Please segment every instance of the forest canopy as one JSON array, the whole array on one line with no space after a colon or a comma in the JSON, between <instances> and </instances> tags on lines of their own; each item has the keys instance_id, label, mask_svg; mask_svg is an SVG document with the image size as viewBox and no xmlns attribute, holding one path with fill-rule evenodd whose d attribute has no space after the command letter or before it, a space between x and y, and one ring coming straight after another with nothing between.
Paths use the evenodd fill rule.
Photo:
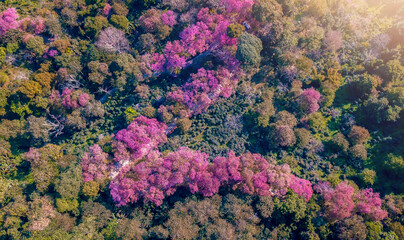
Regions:
<instances>
[{"instance_id":1,"label":"forest canopy","mask_svg":"<svg viewBox=\"0 0 404 240\"><path fill-rule=\"evenodd\" d=\"M0 3L0 239L294 239L393 239L404 239L404 0L398 0L40 0L5 0Z\"/></svg>"}]
</instances>

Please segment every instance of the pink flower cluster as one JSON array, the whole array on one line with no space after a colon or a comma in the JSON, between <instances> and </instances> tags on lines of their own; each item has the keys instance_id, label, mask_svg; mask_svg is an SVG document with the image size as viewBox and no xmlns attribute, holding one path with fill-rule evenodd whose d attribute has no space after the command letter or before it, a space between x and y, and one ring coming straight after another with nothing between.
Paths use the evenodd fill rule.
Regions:
<instances>
[{"instance_id":1,"label":"pink flower cluster","mask_svg":"<svg viewBox=\"0 0 404 240\"><path fill-rule=\"evenodd\" d=\"M171 10L169 10L165 12L161 15L161 18L164 24L169 26L172 27L177 24L176 17L177 19L177 14Z\"/></svg>"},{"instance_id":2,"label":"pink flower cluster","mask_svg":"<svg viewBox=\"0 0 404 240\"><path fill-rule=\"evenodd\" d=\"M167 43L164 50L163 49L164 54L162 54L154 53L152 58L154 62L151 66L151 69L154 71L161 72L165 70L165 69L169 69L170 72L178 72L181 68L185 67L187 62L186 63L187 59L182 53L184 52L184 48L180 41L177 40L172 42L167 42Z\"/></svg>"},{"instance_id":3,"label":"pink flower cluster","mask_svg":"<svg viewBox=\"0 0 404 240\"><path fill-rule=\"evenodd\" d=\"M154 8L150 8L152 9L147 10L139 19L140 26L147 32L148 32L152 33L157 31L158 27L161 23L162 19L162 16L161 11Z\"/></svg>"},{"instance_id":4,"label":"pink flower cluster","mask_svg":"<svg viewBox=\"0 0 404 240\"><path fill-rule=\"evenodd\" d=\"M24 31L33 33L38 34L44 33L46 29L45 22L41 17L33 18L35 19L28 17L19 21L20 23L20 28Z\"/></svg>"},{"instance_id":5,"label":"pink flower cluster","mask_svg":"<svg viewBox=\"0 0 404 240\"><path fill-rule=\"evenodd\" d=\"M220 186L227 185L233 186L233 189L238 189L249 194L271 196L281 196L287 193L292 177L288 165L278 166L270 163L258 154L245 153L237 158L233 152L229 152L228 157L216 157L212 163L207 162L208 154L182 147L178 151L172 152L164 157L158 151L154 151L146 156L144 160L135 165L129 165L123 168L119 175L111 182L110 187L112 197L118 206L122 206L128 203L136 202L142 198L146 201L154 202L157 206L161 205L164 198L173 194L179 186L184 186L188 187L191 193L199 193L205 196L211 196L218 192Z\"/></svg>"},{"instance_id":6,"label":"pink flower cluster","mask_svg":"<svg viewBox=\"0 0 404 240\"><path fill-rule=\"evenodd\" d=\"M58 55L58 51L54 49L50 49L52 50L48 50L46 53L46 55L52 58Z\"/></svg>"},{"instance_id":7,"label":"pink flower cluster","mask_svg":"<svg viewBox=\"0 0 404 240\"><path fill-rule=\"evenodd\" d=\"M88 153L86 152L83 157L81 161L84 182L91 181L101 181L105 180L108 176L109 170L110 168L108 164L108 154L103 152L101 148L98 144L96 144L88 149L91 151Z\"/></svg>"},{"instance_id":8,"label":"pink flower cluster","mask_svg":"<svg viewBox=\"0 0 404 240\"><path fill-rule=\"evenodd\" d=\"M182 31L179 35L180 39L181 39L181 43L184 47L186 52L192 56L194 56L207 50L209 46L209 43L211 43L211 39L212 33L209 27L204 22L200 21L195 24L188 27Z\"/></svg>"},{"instance_id":9,"label":"pink flower cluster","mask_svg":"<svg viewBox=\"0 0 404 240\"><path fill-rule=\"evenodd\" d=\"M356 211L374 221L382 220L388 216L387 212L381 209L381 201L379 193L373 193L373 189L367 189L361 190L358 194L354 195L354 188L347 184L347 182L342 182L333 189L329 182L323 182L314 186L314 190L324 197L326 209L326 213L327 217L333 220L341 220L350 217L356 208Z\"/></svg>"},{"instance_id":10,"label":"pink flower cluster","mask_svg":"<svg viewBox=\"0 0 404 240\"><path fill-rule=\"evenodd\" d=\"M254 0L226 0L222 1L228 14L234 13L238 13L238 16L236 17L247 17L250 12L251 7L254 5Z\"/></svg>"},{"instance_id":11,"label":"pink flower cluster","mask_svg":"<svg viewBox=\"0 0 404 240\"><path fill-rule=\"evenodd\" d=\"M292 180L291 183L290 188L299 195L304 197L307 202L308 202L311 197L313 193L313 190L311 182L307 180L299 178L295 176L292 176Z\"/></svg>"},{"instance_id":12,"label":"pink flower cluster","mask_svg":"<svg viewBox=\"0 0 404 240\"><path fill-rule=\"evenodd\" d=\"M62 104L65 108L70 109L74 109L82 107L85 107L88 103L90 99L90 97L87 93L83 93L80 91L74 91L73 89L65 88L62 93L61 96L62 100Z\"/></svg>"},{"instance_id":13,"label":"pink flower cluster","mask_svg":"<svg viewBox=\"0 0 404 240\"><path fill-rule=\"evenodd\" d=\"M29 151L26 153L25 154L25 158L34 165L39 165L43 162L40 157L40 154L37 148L33 148L31 147Z\"/></svg>"},{"instance_id":14,"label":"pink flower cluster","mask_svg":"<svg viewBox=\"0 0 404 240\"><path fill-rule=\"evenodd\" d=\"M37 18L32 20L31 21L31 22L32 27L33 25L34 31L36 34L40 34L44 32L46 29L46 27L43 19L41 18Z\"/></svg>"},{"instance_id":15,"label":"pink flower cluster","mask_svg":"<svg viewBox=\"0 0 404 240\"><path fill-rule=\"evenodd\" d=\"M191 193L199 193L205 196L211 196L218 192L220 186L230 186L248 194L271 196L284 196L290 188L308 200L312 194L311 185L304 180L296 178L291 174L289 166L285 164L280 166L270 162L258 154L247 153L237 156L231 150L226 157L216 157L212 162L208 162L208 154L182 147L177 150L166 155L162 155L156 148L167 140L165 133L167 126L154 119L149 119L141 115L125 129L118 132L113 144L116 163L109 163L106 155L97 144L90 148L90 153L86 153L82 159L83 175L84 181L99 180L105 179L108 175L114 179L110 184L111 196L119 207L131 203L136 202L140 199L161 205L164 198L173 194L181 186L188 187Z\"/></svg>"},{"instance_id":16,"label":"pink flower cluster","mask_svg":"<svg viewBox=\"0 0 404 240\"><path fill-rule=\"evenodd\" d=\"M215 102L221 97L227 98L231 96L239 80L239 76L238 72L231 73L226 68L219 66L217 70L207 70L203 68L200 68L197 73L191 75L190 81L183 85L182 88L176 88L172 91L167 93L167 98L169 102L182 104L187 108L182 115L190 117L193 114L199 114L205 111ZM161 109L169 109L173 106L161 106Z\"/></svg>"},{"instance_id":17,"label":"pink flower cluster","mask_svg":"<svg viewBox=\"0 0 404 240\"><path fill-rule=\"evenodd\" d=\"M358 211L358 212L375 221L381 220L385 219L388 215L387 211L381 209L382 201L381 201L379 193L373 193L373 189L369 188L370 189L365 189L360 191L355 197L356 201L356 207Z\"/></svg>"},{"instance_id":18,"label":"pink flower cluster","mask_svg":"<svg viewBox=\"0 0 404 240\"><path fill-rule=\"evenodd\" d=\"M332 191L325 192L324 197L327 210L327 216L332 219L343 219L351 216L353 210L355 206L354 202L353 202L352 198L354 194L354 189L345 182L342 182L336 186Z\"/></svg>"},{"instance_id":19,"label":"pink flower cluster","mask_svg":"<svg viewBox=\"0 0 404 240\"><path fill-rule=\"evenodd\" d=\"M230 97L233 92L233 90L237 83L238 79L231 75L229 71L226 68L220 67L216 71L206 70L203 68L199 69L196 74L191 74L191 81L185 84L182 89L183 97L181 98L184 102L193 112L197 114L202 112L206 110L210 105L220 97L224 97L226 98Z\"/></svg>"},{"instance_id":20,"label":"pink flower cluster","mask_svg":"<svg viewBox=\"0 0 404 240\"><path fill-rule=\"evenodd\" d=\"M103 14L107 16L109 15L111 9L112 9L111 5L107 3L103 9Z\"/></svg>"},{"instance_id":21,"label":"pink flower cluster","mask_svg":"<svg viewBox=\"0 0 404 240\"><path fill-rule=\"evenodd\" d=\"M231 38L227 36L227 28L238 12L227 12L226 15L211 13L208 8L202 8L197 15L197 22L187 27L179 34L180 40L176 40L172 42L167 42L163 53L157 53L153 54L151 66L152 70L156 72L162 72L166 70L171 73L176 73L186 66L191 57L194 57L206 51L215 52L223 52L221 49L225 46L235 46L237 42L237 38ZM141 17L145 29L153 30L152 26L157 25L157 10L154 11ZM163 22L168 25L175 23L175 13L171 11L162 14ZM226 63L237 65L237 62L234 56L230 57L228 55ZM246 4L247 10L251 10L251 6L247 5ZM227 51L223 51L230 55L234 55ZM239 3L248 1L235 1Z\"/></svg>"},{"instance_id":22,"label":"pink flower cluster","mask_svg":"<svg viewBox=\"0 0 404 240\"><path fill-rule=\"evenodd\" d=\"M320 99L321 96L319 92L312 87L312 88L307 89L303 90L302 94L299 97L299 104L301 108L305 113L310 114L315 112L318 111L319 107L320 107L318 103Z\"/></svg>"},{"instance_id":23,"label":"pink flower cluster","mask_svg":"<svg viewBox=\"0 0 404 240\"><path fill-rule=\"evenodd\" d=\"M163 123L161 123L155 119L150 119L143 116L138 116L127 128L119 131L116 135L116 139L115 146L117 150L115 153L115 161L119 162L124 161L130 160L132 162L139 160L144 157L153 150L159 145L167 141L167 137L165 133L167 126Z\"/></svg>"},{"instance_id":24,"label":"pink flower cluster","mask_svg":"<svg viewBox=\"0 0 404 240\"><path fill-rule=\"evenodd\" d=\"M8 8L8 9L0 13L0 36L3 36L7 31L11 29L15 29L19 27L19 23L17 20L19 16L15 8Z\"/></svg>"}]
</instances>

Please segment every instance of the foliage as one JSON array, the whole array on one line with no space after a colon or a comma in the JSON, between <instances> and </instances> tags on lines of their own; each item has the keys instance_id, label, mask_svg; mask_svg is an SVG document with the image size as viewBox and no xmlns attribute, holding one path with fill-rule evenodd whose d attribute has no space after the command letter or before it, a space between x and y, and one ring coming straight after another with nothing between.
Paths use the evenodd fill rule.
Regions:
<instances>
[{"instance_id":1,"label":"foliage","mask_svg":"<svg viewBox=\"0 0 404 240\"><path fill-rule=\"evenodd\" d=\"M260 53L263 49L261 40L252 34L244 33L238 39L239 42L237 48L237 52L236 56L239 61L243 64L247 66L256 66L260 64L261 58Z\"/></svg>"},{"instance_id":2,"label":"foliage","mask_svg":"<svg viewBox=\"0 0 404 240\"><path fill-rule=\"evenodd\" d=\"M403 111L404 107L403 12L400 1L250 0L113 0L25 1L8 0L0 2L0 239L403 239L403 195Z\"/></svg>"}]
</instances>

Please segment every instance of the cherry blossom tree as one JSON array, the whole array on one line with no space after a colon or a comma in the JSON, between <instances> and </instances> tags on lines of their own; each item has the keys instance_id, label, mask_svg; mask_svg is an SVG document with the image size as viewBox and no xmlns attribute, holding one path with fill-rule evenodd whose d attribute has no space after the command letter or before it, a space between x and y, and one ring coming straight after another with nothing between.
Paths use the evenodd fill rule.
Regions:
<instances>
[{"instance_id":1,"label":"cherry blossom tree","mask_svg":"<svg viewBox=\"0 0 404 240\"><path fill-rule=\"evenodd\" d=\"M370 189L365 189L360 191L355 197L356 203L356 207L359 213L367 217L368 217L374 221L382 220L386 218L388 214L387 211L381 209L382 201L380 198L379 193L374 193L372 188L368 188Z\"/></svg>"},{"instance_id":2,"label":"cherry blossom tree","mask_svg":"<svg viewBox=\"0 0 404 240\"><path fill-rule=\"evenodd\" d=\"M84 182L91 181L101 181L105 180L108 176L110 166L108 164L108 154L104 153L101 148L98 144L96 144L88 149L91 152L86 152L81 160L81 164L83 173L83 176Z\"/></svg>"},{"instance_id":3,"label":"cherry blossom tree","mask_svg":"<svg viewBox=\"0 0 404 240\"><path fill-rule=\"evenodd\" d=\"M315 112L318 111L319 107L320 107L318 103L320 99L321 96L319 92L313 88L308 88L310 89L305 89L299 97L299 104L303 112L310 114Z\"/></svg>"},{"instance_id":4,"label":"cherry blossom tree","mask_svg":"<svg viewBox=\"0 0 404 240\"><path fill-rule=\"evenodd\" d=\"M19 23L17 20L19 16L15 8L8 8L8 9L0 13L0 36L3 36L7 31L11 29L15 29L19 27Z\"/></svg>"},{"instance_id":5,"label":"cherry blossom tree","mask_svg":"<svg viewBox=\"0 0 404 240\"><path fill-rule=\"evenodd\" d=\"M292 176L292 180L291 183L290 188L299 195L304 197L307 202L308 202L311 197L313 193L313 191L312 186L310 181L296 177L297 176Z\"/></svg>"},{"instance_id":6,"label":"cherry blossom tree","mask_svg":"<svg viewBox=\"0 0 404 240\"><path fill-rule=\"evenodd\" d=\"M358 194L354 195L354 189L345 182L340 182L334 189L329 182L321 182L314 186L314 190L318 193L324 197L326 209L326 216L332 220L342 220L351 216L354 211L355 210L362 215L374 221L382 220L387 217L387 211L381 209L382 202L380 198L379 193L374 193L372 188L361 190Z\"/></svg>"},{"instance_id":7,"label":"cherry blossom tree","mask_svg":"<svg viewBox=\"0 0 404 240\"><path fill-rule=\"evenodd\" d=\"M158 145L163 143L167 141L167 137L165 133L167 126L163 123L158 122L155 118L151 119L143 116L138 116L127 128L120 131L115 136L116 140L115 145L117 150L115 153L115 161L123 161L127 160L132 161L136 161L142 158L148 154L151 150L155 149Z\"/></svg>"},{"instance_id":8,"label":"cherry blossom tree","mask_svg":"<svg viewBox=\"0 0 404 240\"><path fill-rule=\"evenodd\" d=\"M69 88L65 88L60 96L62 100L62 104L65 108L70 109L74 109L82 107L84 107L88 104L90 100L90 96L86 93L84 93L80 90L74 90Z\"/></svg>"},{"instance_id":9,"label":"cherry blossom tree","mask_svg":"<svg viewBox=\"0 0 404 240\"><path fill-rule=\"evenodd\" d=\"M182 147L164 157L157 151L153 151L146 156L144 160L135 165L129 165L125 166L114 180L110 183L111 194L117 205L120 206L135 202L142 198L143 200L152 202L157 205L161 205L164 198L173 194L179 186L184 186L188 187L191 193L200 193L204 196L211 196L218 192L220 186L229 185L248 194L267 196L281 196L285 195L291 185L292 177L289 166L285 165L278 166L270 163L258 154L245 153L237 158L233 152L229 152L228 157L216 157L212 163L207 162L208 154ZM311 185L302 180L302 184L304 189L302 194L307 199L311 197L310 190Z\"/></svg>"},{"instance_id":10,"label":"cherry blossom tree","mask_svg":"<svg viewBox=\"0 0 404 240\"><path fill-rule=\"evenodd\" d=\"M165 12L161 15L161 18L164 24L169 26L172 27L177 24L176 17L177 19L177 14L171 10L169 10Z\"/></svg>"},{"instance_id":11,"label":"cherry blossom tree","mask_svg":"<svg viewBox=\"0 0 404 240\"><path fill-rule=\"evenodd\" d=\"M333 220L341 220L350 217L354 209L355 205L354 200L353 202L354 189L345 182L342 182L336 186L333 190L324 192L324 195L326 210L327 217Z\"/></svg>"}]
</instances>

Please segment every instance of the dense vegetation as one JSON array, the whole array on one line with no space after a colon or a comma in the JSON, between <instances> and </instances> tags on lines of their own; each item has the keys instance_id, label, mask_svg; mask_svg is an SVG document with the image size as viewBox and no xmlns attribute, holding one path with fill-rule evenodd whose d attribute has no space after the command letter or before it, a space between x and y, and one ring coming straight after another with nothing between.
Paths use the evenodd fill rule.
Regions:
<instances>
[{"instance_id":1,"label":"dense vegetation","mask_svg":"<svg viewBox=\"0 0 404 240\"><path fill-rule=\"evenodd\" d=\"M57 0L5 0L0 3L0 239L308 239L404 239L404 17L404 1L397 0Z\"/></svg>"}]
</instances>

